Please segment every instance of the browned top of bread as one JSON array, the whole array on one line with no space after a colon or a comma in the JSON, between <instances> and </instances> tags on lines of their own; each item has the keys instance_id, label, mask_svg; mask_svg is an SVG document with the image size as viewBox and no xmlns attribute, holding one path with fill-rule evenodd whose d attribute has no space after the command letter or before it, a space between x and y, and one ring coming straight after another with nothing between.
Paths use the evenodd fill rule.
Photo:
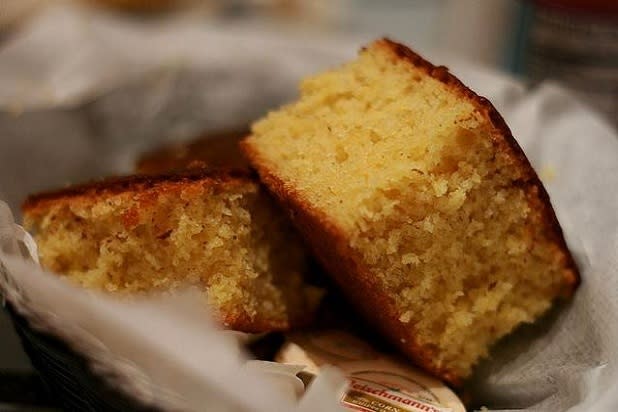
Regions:
<instances>
[{"instance_id":1,"label":"browned top of bread","mask_svg":"<svg viewBox=\"0 0 618 412\"><path fill-rule=\"evenodd\" d=\"M430 76L449 86L453 90L462 97L472 102L480 112L485 113L491 121L495 129L491 136L495 140L505 144L503 148L504 152L508 153L514 157L514 164L521 168L522 175L531 180L535 180L540 183L535 171L531 166L523 151L513 136L509 128L503 118L488 99L477 94L462 83L459 79L449 72L448 68L444 66L436 66L426 60L405 46L386 38L376 42L379 46L390 50L400 58L407 61L418 69L422 69Z\"/></svg>"},{"instance_id":2,"label":"browned top of bread","mask_svg":"<svg viewBox=\"0 0 618 412\"><path fill-rule=\"evenodd\" d=\"M412 65L423 70L430 76L446 84L454 91L473 103L479 112L484 113L490 120L493 127L490 136L502 152L512 157L512 167L518 168L522 177L518 184L528 187L530 201L534 203L535 209L550 226L553 240L559 244L564 253L571 277L564 280L569 287L565 288L565 297L573 294L581 280L578 269L565 241L561 227L557 219L546 190L522 149L513 136L511 131L504 119L489 100L477 94L466 86L444 66L435 66L405 46L385 38L378 41L379 46L390 50L402 59L407 60Z\"/></svg>"},{"instance_id":3,"label":"browned top of bread","mask_svg":"<svg viewBox=\"0 0 618 412\"><path fill-rule=\"evenodd\" d=\"M138 161L136 169L138 173L151 174L181 171L196 165L216 169L249 169L249 163L241 153L238 144L241 139L249 134L247 129L220 132L207 132L186 143L180 143L164 146L143 155Z\"/></svg>"},{"instance_id":4,"label":"browned top of bread","mask_svg":"<svg viewBox=\"0 0 618 412\"><path fill-rule=\"evenodd\" d=\"M154 175L137 175L110 177L64 188L35 194L28 197L22 205L23 210L31 214L36 213L38 208L43 208L50 203L78 198L91 198L127 192L140 192L146 189L156 188L163 191L171 184L175 185L203 180L214 185L229 183L246 183L255 181L255 174L249 170L233 169L226 170L220 169L215 170L203 169L190 169L182 172Z\"/></svg>"}]
</instances>

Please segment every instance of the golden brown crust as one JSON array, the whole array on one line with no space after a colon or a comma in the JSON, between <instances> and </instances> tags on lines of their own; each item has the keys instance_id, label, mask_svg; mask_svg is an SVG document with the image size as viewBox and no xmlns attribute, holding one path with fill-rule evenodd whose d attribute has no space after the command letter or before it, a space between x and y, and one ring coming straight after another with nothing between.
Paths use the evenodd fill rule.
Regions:
<instances>
[{"instance_id":1,"label":"golden brown crust","mask_svg":"<svg viewBox=\"0 0 618 412\"><path fill-rule=\"evenodd\" d=\"M386 38L376 42L376 44L393 52L398 57L408 61L417 68L425 71L428 75L445 84L455 93L474 104L478 112L486 116L490 121L492 128L490 135L497 150L511 157L513 167L518 169L522 177L518 184L524 187L530 201L538 199L532 210L537 211L542 216L539 220L548 223L551 235L551 240L559 244L566 267L571 270L564 282L571 287L565 288L564 295L568 296L573 293L581 281L577 267L568 249L559 223L556 217L547 192L518 143L514 138L506 122L488 99L478 95L467 87L443 66L435 66L405 46Z\"/></svg>"},{"instance_id":2,"label":"golden brown crust","mask_svg":"<svg viewBox=\"0 0 618 412\"><path fill-rule=\"evenodd\" d=\"M213 170L224 169L231 169L249 170L250 166L239 150L238 142L250 133L245 129L221 132L212 132L204 133L189 142L164 146L141 156L138 161L136 168L139 174L155 174L182 171L190 168L196 163Z\"/></svg>"},{"instance_id":3,"label":"golden brown crust","mask_svg":"<svg viewBox=\"0 0 618 412\"><path fill-rule=\"evenodd\" d=\"M207 184L218 185L229 183L256 183L256 175L247 170L240 170L236 169L222 170L191 169L181 173L154 175L136 175L107 178L100 180L67 187L62 189L39 193L29 196L22 205L22 210L26 213L33 214L39 209L43 209L51 203L72 199L91 199L128 192L141 192L145 190L155 188L159 190L166 190L172 185L202 181Z\"/></svg>"},{"instance_id":4,"label":"golden brown crust","mask_svg":"<svg viewBox=\"0 0 618 412\"><path fill-rule=\"evenodd\" d=\"M314 313L308 312L296 314L295 316L290 316L285 320L278 321L276 320L257 317L252 318L246 313L220 313L215 316L224 328L247 333L286 332L291 330L300 329L308 325L313 321Z\"/></svg>"},{"instance_id":5,"label":"golden brown crust","mask_svg":"<svg viewBox=\"0 0 618 412\"><path fill-rule=\"evenodd\" d=\"M407 327L399 321L399 314L391 297L375 292L380 290L376 280L361 263L361 259L350 246L342 232L332 223L327 215L314 208L292 187L276 176L270 166L251 145L249 141L245 140L241 142L241 149L258 172L262 181L274 194L291 214L292 219L312 248L315 255L340 285L352 303L371 323L422 368L455 386L460 386L464 380L455 371L438 367L432 362L433 356L432 349L418 344ZM527 194L533 211L539 211L539 222L545 222L565 266L564 296L570 296L579 283L579 276L574 262L568 250L547 193L503 119L487 99L479 96L466 87L445 68L434 66L404 46L386 39L375 42L377 46L385 48L395 54L396 58L404 59L417 68L424 70L427 74L449 86L456 93L472 102L479 112L486 115L492 124L491 137L497 148L512 159L512 163L520 172L522 179L518 184L522 186ZM365 305L365 301L370 301L372 305Z\"/></svg>"},{"instance_id":6,"label":"golden brown crust","mask_svg":"<svg viewBox=\"0 0 618 412\"><path fill-rule=\"evenodd\" d=\"M254 173L246 170L191 170L181 174L155 175L138 175L109 178L63 189L30 196L22 207L26 216L31 219L37 219L46 215L51 207L62 203L84 208L89 208L98 202L103 202L113 196L126 193L130 193L140 206L127 209L118 217L126 228L135 226L139 221L140 209L151 206L159 193L179 193L193 186L208 186L223 190L229 190L231 185L251 185L260 190ZM274 319L258 315L252 317L247 313L234 310L229 312L222 311L214 315L225 328L250 333L259 333L281 331L287 331L294 328L299 328L310 323L314 314L312 310L300 313L291 312L287 318Z\"/></svg>"}]
</instances>

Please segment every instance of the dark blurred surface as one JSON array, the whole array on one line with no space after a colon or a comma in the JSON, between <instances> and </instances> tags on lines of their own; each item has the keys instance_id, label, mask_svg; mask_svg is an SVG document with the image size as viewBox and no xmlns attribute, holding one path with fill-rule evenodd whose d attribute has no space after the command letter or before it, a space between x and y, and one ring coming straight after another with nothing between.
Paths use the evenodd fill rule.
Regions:
<instances>
[{"instance_id":1,"label":"dark blurred surface","mask_svg":"<svg viewBox=\"0 0 618 412\"><path fill-rule=\"evenodd\" d=\"M48 394L44 384L37 373L29 372L16 372L0 371L0 411L6 412L11 411L29 411L33 412L56 411L60 411Z\"/></svg>"},{"instance_id":2,"label":"dark blurred surface","mask_svg":"<svg viewBox=\"0 0 618 412\"><path fill-rule=\"evenodd\" d=\"M10 319L4 310L0 310L0 374L5 373L21 373L31 370L31 365L22 349L19 341L16 335L14 334ZM2 391L2 384L0 384L0 391ZM3 399L0 394L0 400Z\"/></svg>"},{"instance_id":3,"label":"dark blurred surface","mask_svg":"<svg viewBox=\"0 0 618 412\"><path fill-rule=\"evenodd\" d=\"M8 304L6 308L11 317L15 329L25 350L38 374L16 374L6 373L0 384L5 388L0 390L0 411L24 411L57 410L53 407L68 411L150 412L158 410L143 405L130 398L122 392L109 386L107 382L99 375L95 375L85 359L66 345L63 341L44 333L32 329L26 320L18 314ZM3 403L8 406L4 409Z\"/></svg>"}]
</instances>

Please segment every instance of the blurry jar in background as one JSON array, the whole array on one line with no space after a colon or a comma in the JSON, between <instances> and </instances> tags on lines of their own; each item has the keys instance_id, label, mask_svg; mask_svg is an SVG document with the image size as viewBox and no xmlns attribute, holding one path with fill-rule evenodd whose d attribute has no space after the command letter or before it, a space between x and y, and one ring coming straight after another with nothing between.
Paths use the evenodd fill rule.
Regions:
<instances>
[{"instance_id":1,"label":"blurry jar in background","mask_svg":"<svg viewBox=\"0 0 618 412\"><path fill-rule=\"evenodd\" d=\"M445 51L459 55L472 62L486 66L498 68L504 70L508 65L509 56L512 51L511 47L518 14L518 0L446 0L444 7L437 25L439 29L437 36L437 47Z\"/></svg>"},{"instance_id":2,"label":"blurry jar in background","mask_svg":"<svg viewBox=\"0 0 618 412\"><path fill-rule=\"evenodd\" d=\"M534 84L549 78L559 82L575 91L583 100L607 115L611 123L618 127L618 0L523 0L517 28L512 66L515 72L523 74Z\"/></svg>"}]
</instances>

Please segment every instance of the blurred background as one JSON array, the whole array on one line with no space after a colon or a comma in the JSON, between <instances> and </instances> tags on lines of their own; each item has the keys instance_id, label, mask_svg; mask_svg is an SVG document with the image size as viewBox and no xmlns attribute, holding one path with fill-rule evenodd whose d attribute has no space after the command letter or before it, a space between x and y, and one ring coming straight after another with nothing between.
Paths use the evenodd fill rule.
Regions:
<instances>
[{"instance_id":1,"label":"blurred background","mask_svg":"<svg viewBox=\"0 0 618 412\"><path fill-rule=\"evenodd\" d=\"M335 49L341 44L358 46L374 38L386 36L409 45L422 54L454 56L462 60L519 78L528 87L534 87L542 81L553 81L569 89L614 127L618 127L618 0L275 0L0 0L0 60L6 64L12 41L26 30L34 31L39 17L54 7L71 7L88 8L90 14L104 15L111 22L121 20L125 26L132 24L152 27L185 20L195 24L254 33L265 33L283 39L292 37L300 41L321 43L324 49ZM7 410L10 402L37 400L40 388L7 318L2 311L0 315L0 410ZM123 93L109 95L104 103L89 107L95 118L103 119L108 112L130 104ZM51 55L28 61L7 61L14 67L0 67L0 71L18 68L36 78L38 62L55 58ZM23 109L17 100L15 104L0 109L0 118L19 115ZM10 121L12 127L36 118L42 132L47 130L44 114ZM105 125L107 133L121 139L123 131L114 131L114 126ZM250 110L238 116L251 119L260 113ZM188 81L178 84L190 90L194 84ZM287 96L272 96L274 101L284 100ZM6 196L6 188L0 187L0 194ZM90 164L94 176L97 165ZM3 149L0 145L0 162Z\"/></svg>"},{"instance_id":2,"label":"blurred background","mask_svg":"<svg viewBox=\"0 0 618 412\"><path fill-rule=\"evenodd\" d=\"M605 114L610 122L618 125L618 0L318 0L64 0L101 8L101 12L117 12L137 19L156 20L179 16L230 25L254 26L276 31L283 36L289 34L310 36L315 33L323 35L355 37L366 39L386 35L413 46L418 50L443 50L475 62L520 76L533 85L545 79L553 79L572 89L584 100ZM33 15L63 0L0 0L0 39L6 39Z\"/></svg>"}]
</instances>

